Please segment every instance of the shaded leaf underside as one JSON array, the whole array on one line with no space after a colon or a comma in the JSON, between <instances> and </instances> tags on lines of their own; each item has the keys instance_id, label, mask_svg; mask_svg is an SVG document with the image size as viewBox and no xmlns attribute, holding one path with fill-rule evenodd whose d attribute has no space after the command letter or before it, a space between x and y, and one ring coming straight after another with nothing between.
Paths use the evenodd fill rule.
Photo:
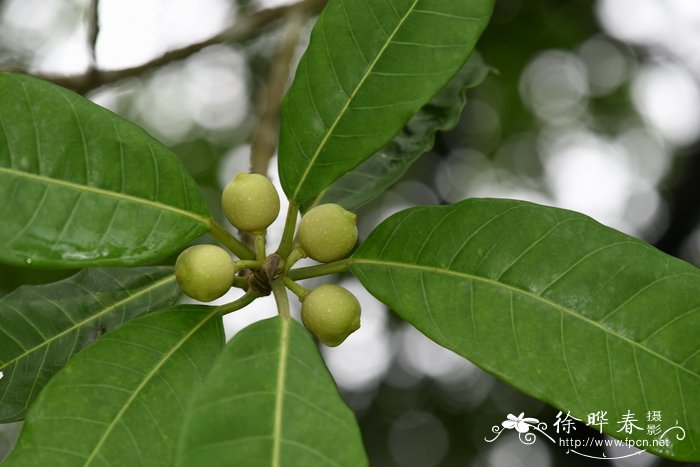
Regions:
<instances>
[{"instance_id":1,"label":"shaded leaf underside","mask_svg":"<svg viewBox=\"0 0 700 467\"><path fill-rule=\"evenodd\" d=\"M5 375L0 381L0 423L21 419L41 389L55 373L65 366L69 359L105 333L140 315L173 304L180 295L172 267L145 267L130 269L108 268L86 269L72 277L52 284L36 286L22 286L0 300L0 369Z\"/></svg>"},{"instance_id":2,"label":"shaded leaf underside","mask_svg":"<svg viewBox=\"0 0 700 467\"><path fill-rule=\"evenodd\" d=\"M378 152L325 188L309 205L306 210L316 205L327 203L336 203L349 210L357 209L383 192L399 180L419 157L433 147L436 132L453 128L459 120L460 114L466 102L466 91L481 84L486 78L490 69L484 63L479 54L474 53L458 73L441 92L412 117L397 136L387 145Z\"/></svg>"},{"instance_id":3,"label":"shaded leaf underside","mask_svg":"<svg viewBox=\"0 0 700 467\"><path fill-rule=\"evenodd\" d=\"M376 152L396 135L407 121L441 89L463 66L489 19L493 5L493 0L477 0L465 2L450 2L434 0L336 0L328 4L320 16L312 32L310 43L298 67L294 81L283 100L280 136L280 177L285 192L292 201L303 204L343 174Z\"/></svg>"},{"instance_id":4,"label":"shaded leaf underside","mask_svg":"<svg viewBox=\"0 0 700 467\"><path fill-rule=\"evenodd\" d=\"M172 465L177 439L185 409L190 397L224 346L222 321L212 307L183 305L135 319L107 335L73 359L66 368L51 380L30 410L18 443L5 464L9 466L74 465L90 466L95 465L134 466Z\"/></svg>"}]
</instances>

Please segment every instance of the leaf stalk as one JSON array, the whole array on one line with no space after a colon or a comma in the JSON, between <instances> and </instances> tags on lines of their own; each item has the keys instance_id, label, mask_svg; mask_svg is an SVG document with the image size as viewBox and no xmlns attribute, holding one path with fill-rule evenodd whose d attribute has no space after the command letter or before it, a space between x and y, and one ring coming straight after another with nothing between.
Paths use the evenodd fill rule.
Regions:
<instances>
[{"instance_id":1,"label":"leaf stalk","mask_svg":"<svg viewBox=\"0 0 700 467\"><path fill-rule=\"evenodd\" d=\"M292 250L295 231L299 208L297 204L290 202L287 213L283 235L277 252L282 258L287 258Z\"/></svg>"},{"instance_id":2,"label":"leaf stalk","mask_svg":"<svg viewBox=\"0 0 700 467\"><path fill-rule=\"evenodd\" d=\"M255 253L248 247L230 233L214 219L209 219L210 233L221 243L242 260L255 260Z\"/></svg>"},{"instance_id":3,"label":"leaf stalk","mask_svg":"<svg viewBox=\"0 0 700 467\"><path fill-rule=\"evenodd\" d=\"M335 274L347 271L347 267L352 263L352 259L346 259L324 264L294 269L289 271L286 276L293 280L300 280L312 278L330 274Z\"/></svg>"},{"instance_id":4,"label":"leaf stalk","mask_svg":"<svg viewBox=\"0 0 700 467\"><path fill-rule=\"evenodd\" d=\"M288 298L285 286L281 280L274 280L271 285L274 298L277 305L278 311L281 317L285 319L289 319L291 315L290 311Z\"/></svg>"}]
</instances>

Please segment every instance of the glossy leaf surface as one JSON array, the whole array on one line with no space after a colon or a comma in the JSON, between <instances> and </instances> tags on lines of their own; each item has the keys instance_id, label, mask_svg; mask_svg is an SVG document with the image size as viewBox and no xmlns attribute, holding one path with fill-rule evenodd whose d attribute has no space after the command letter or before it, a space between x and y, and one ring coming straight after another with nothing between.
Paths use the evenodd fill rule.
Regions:
<instances>
[{"instance_id":1,"label":"glossy leaf surface","mask_svg":"<svg viewBox=\"0 0 700 467\"><path fill-rule=\"evenodd\" d=\"M0 300L0 371L4 372L0 384L0 423L22 419L26 410L50 378L67 364L69 359L105 333L140 315L173 304L181 294L172 267L144 267L131 269L109 268L86 269L67 279L47 285L22 286Z\"/></svg>"},{"instance_id":2,"label":"glossy leaf surface","mask_svg":"<svg viewBox=\"0 0 700 467\"><path fill-rule=\"evenodd\" d=\"M188 305L150 314L130 322L105 336L72 360L66 368L51 380L30 410L18 443L5 464L9 466L65 466L86 465L141 466L172 465L175 446L185 407L191 395L223 347L224 338L221 320L211 307Z\"/></svg>"},{"instance_id":3,"label":"glossy leaf surface","mask_svg":"<svg viewBox=\"0 0 700 467\"><path fill-rule=\"evenodd\" d=\"M457 123L466 101L466 93L468 89L478 86L486 79L490 69L478 54L474 53L456 76L450 81L446 87L416 114L390 143L354 169L342 176L321 192L314 200L312 205L331 203L339 204L349 210L358 208L382 193L399 180L419 157L433 147L436 133L453 128Z\"/></svg>"},{"instance_id":4,"label":"glossy leaf surface","mask_svg":"<svg viewBox=\"0 0 700 467\"><path fill-rule=\"evenodd\" d=\"M24 263L47 267L79 267L101 265L134 265L171 254L208 230L208 212L197 186L184 169L177 156L138 127L76 94L35 78L0 72L0 198L3 202L0 208L0 262Z\"/></svg>"},{"instance_id":5,"label":"glossy leaf surface","mask_svg":"<svg viewBox=\"0 0 700 467\"><path fill-rule=\"evenodd\" d=\"M621 432L618 422L629 410L640 421L652 410L662 411L664 431L677 423L686 433L681 441L679 428L666 433L671 446L647 449L677 460L700 461L700 269L660 252L645 243L604 226L582 214L513 200L473 199L450 206L412 208L397 214L382 223L355 252L350 269L370 291L434 341L456 352L517 387L585 421L589 413L607 410L609 423L604 429L611 437L652 440L644 431Z\"/></svg>"},{"instance_id":6,"label":"glossy leaf surface","mask_svg":"<svg viewBox=\"0 0 700 467\"><path fill-rule=\"evenodd\" d=\"M177 466L217 466L244 465L248 467L276 466L338 466L359 467L367 464L359 430L352 412L342 401L313 340L298 322L277 317L255 323L234 336L193 399L183 428Z\"/></svg>"},{"instance_id":7,"label":"glossy leaf surface","mask_svg":"<svg viewBox=\"0 0 700 467\"><path fill-rule=\"evenodd\" d=\"M439 0L336 0L328 3L314 27L309 45L298 67L294 80L283 102L279 152L280 156L279 168L282 185L288 197L296 203L303 203L387 144L413 115L444 87L465 63L489 19L494 0L478 0L451 2Z\"/></svg>"}]
</instances>

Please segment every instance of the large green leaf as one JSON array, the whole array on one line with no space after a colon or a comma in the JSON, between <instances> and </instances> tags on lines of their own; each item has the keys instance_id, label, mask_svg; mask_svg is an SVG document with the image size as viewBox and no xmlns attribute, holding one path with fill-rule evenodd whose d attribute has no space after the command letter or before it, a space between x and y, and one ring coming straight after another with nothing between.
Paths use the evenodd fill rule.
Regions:
<instances>
[{"instance_id":1,"label":"large green leaf","mask_svg":"<svg viewBox=\"0 0 700 467\"><path fill-rule=\"evenodd\" d=\"M177 156L138 127L76 94L36 78L0 72L0 220L0 261L50 267L71 267L95 265L132 265L159 258L174 252L209 229L209 214L196 185L184 169Z\"/></svg>"},{"instance_id":2,"label":"large green leaf","mask_svg":"<svg viewBox=\"0 0 700 467\"><path fill-rule=\"evenodd\" d=\"M493 7L493 0L450 1L435 0L331 0L321 14L313 30L308 48L299 64L294 81L285 97L282 108L279 169L282 185L288 197L297 204L310 199L335 180L373 154L392 139L409 119L436 94L463 66L487 23Z\"/></svg>"},{"instance_id":3,"label":"large green leaf","mask_svg":"<svg viewBox=\"0 0 700 467\"><path fill-rule=\"evenodd\" d=\"M180 294L172 267L145 267L129 269L109 268L86 269L72 277L52 284L37 286L22 286L0 300L0 371L4 372L0 384L0 423L22 419L26 410L49 379L63 367L72 356L89 345L104 333L144 313L173 304Z\"/></svg>"},{"instance_id":4,"label":"large green leaf","mask_svg":"<svg viewBox=\"0 0 700 467\"><path fill-rule=\"evenodd\" d=\"M194 397L187 413L179 446L177 466L286 466L339 466L358 467L368 464L359 431L353 414L341 399L312 339L299 323L293 320L276 317L255 323L234 337L218 360Z\"/></svg>"},{"instance_id":5,"label":"large green leaf","mask_svg":"<svg viewBox=\"0 0 700 467\"><path fill-rule=\"evenodd\" d=\"M617 423L629 409L641 422L650 410L662 411L664 428L677 422L686 431L686 438L678 441L679 429L669 433L670 447L648 447L659 454L679 460L700 460L700 270L661 252L643 242L606 227L579 213L512 200L473 199L451 206L412 208L393 216L380 225L353 255L350 268L368 290L433 340L458 353L520 389L586 421L588 412L607 411L609 423L605 428L609 436L651 440L643 431L619 432Z\"/></svg>"},{"instance_id":6,"label":"large green leaf","mask_svg":"<svg viewBox=\"0 0 700 467\"><path fill-rule=\"evenodd\" d=\"M415 115L391 142L371 157L324 189L313 201L307 209L319 204L336 203L350 210L356 209L382 193L401 178L416 160L433 146L436 132L453 128L457 123L466 101L467 90L477 86L485 80L490 70L479 54L474 53L456 76L449 82L447 86Z\"/></svg>"},{"instance_id":7,"label":"large green leaf","mask_svg":"<svg viewBox=\"0 0 700 467\"><path fill-rule=\"evenodd\" d=\"M41 269L33 267L5 264L0 264L0 298L12 292L19 287L23 285L41 285L65 279L77 273L77 270L67 269Z\"/></svg>"},{"instance_id":8,"label":"large green leaf","mask_svg":"<svg viewBox=\"0 0 700 467\"><path fill-rule=\"evenodd\" d=\"M224 344L223 326L218 314L212 307L188 305L146 315L130 322L108 334L72 360L67 367L50 381L30 410L17 445L6 462L6 466L84 466L93 465L138 466L172 465L176 441L186 406L192 393L217 357Z\"/></svg>"}]
</instances>

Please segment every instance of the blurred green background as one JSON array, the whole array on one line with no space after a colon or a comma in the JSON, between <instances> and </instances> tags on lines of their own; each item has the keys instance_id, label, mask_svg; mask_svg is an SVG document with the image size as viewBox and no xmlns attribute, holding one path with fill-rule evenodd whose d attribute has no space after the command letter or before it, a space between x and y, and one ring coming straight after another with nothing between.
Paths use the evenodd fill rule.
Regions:
<instances>
[{"instance_id":1,"label":"blurred green background","mask_svg":"<svg viewBox=\"0 0 700 467\"><path fill-rule=\"evenodd\" d=\"M454 130L439 135L434 150L420 159L402 182L358 212L363 236L389 214L416 204L450 203L469 197L511 197L578 210L699 266L700 260L700 2L688 0L497 0L492 22L476 48L493 70L483 85L471 91L461 121ZM219 213L219 191L236 171L249 171L250 142L268 100L266 85L285 33L283 20L268 22L238 42L204 41L264 9L275 9L288 1L179 0L100 0L99 26L93 62L90 46L90 0L0 0L0 69L24 71L74 85L91 99L140 125L175 150L200 185L214 213ZM363 328L339 348L322 350L344 396L357 413L372 466L582 466L597 463L540 440L524 447L514 434L506 433L492 444L483 440L509 414L523 413L552 425L558 410L523 395L426 339L371 297L349 276L343 281L363 302ZM191 44L209 45L181 53L181 60L171 60L105 86L83 86L93 63L98 70L121 70L142 65L171 50L179 50ZM70 275L71 271L44 271L0 266L0 297L21 285L48 282ZM272 311L271 302L260 300L248 316L226 320L228 335ZM597 464L646 467L675 464L647 454ZM0 459L10 449L20 427L16 424L0 426ZM292 67L303 51L313 19L309 18L302 28ZM579 424L576 437L601 436ZM597 455L622 456L630 451L600 450ZM270 162L269 175L277 182L275 157ZM272 242L280 236L280 219L270 234Z\"/></svg>"}]
</instances>

